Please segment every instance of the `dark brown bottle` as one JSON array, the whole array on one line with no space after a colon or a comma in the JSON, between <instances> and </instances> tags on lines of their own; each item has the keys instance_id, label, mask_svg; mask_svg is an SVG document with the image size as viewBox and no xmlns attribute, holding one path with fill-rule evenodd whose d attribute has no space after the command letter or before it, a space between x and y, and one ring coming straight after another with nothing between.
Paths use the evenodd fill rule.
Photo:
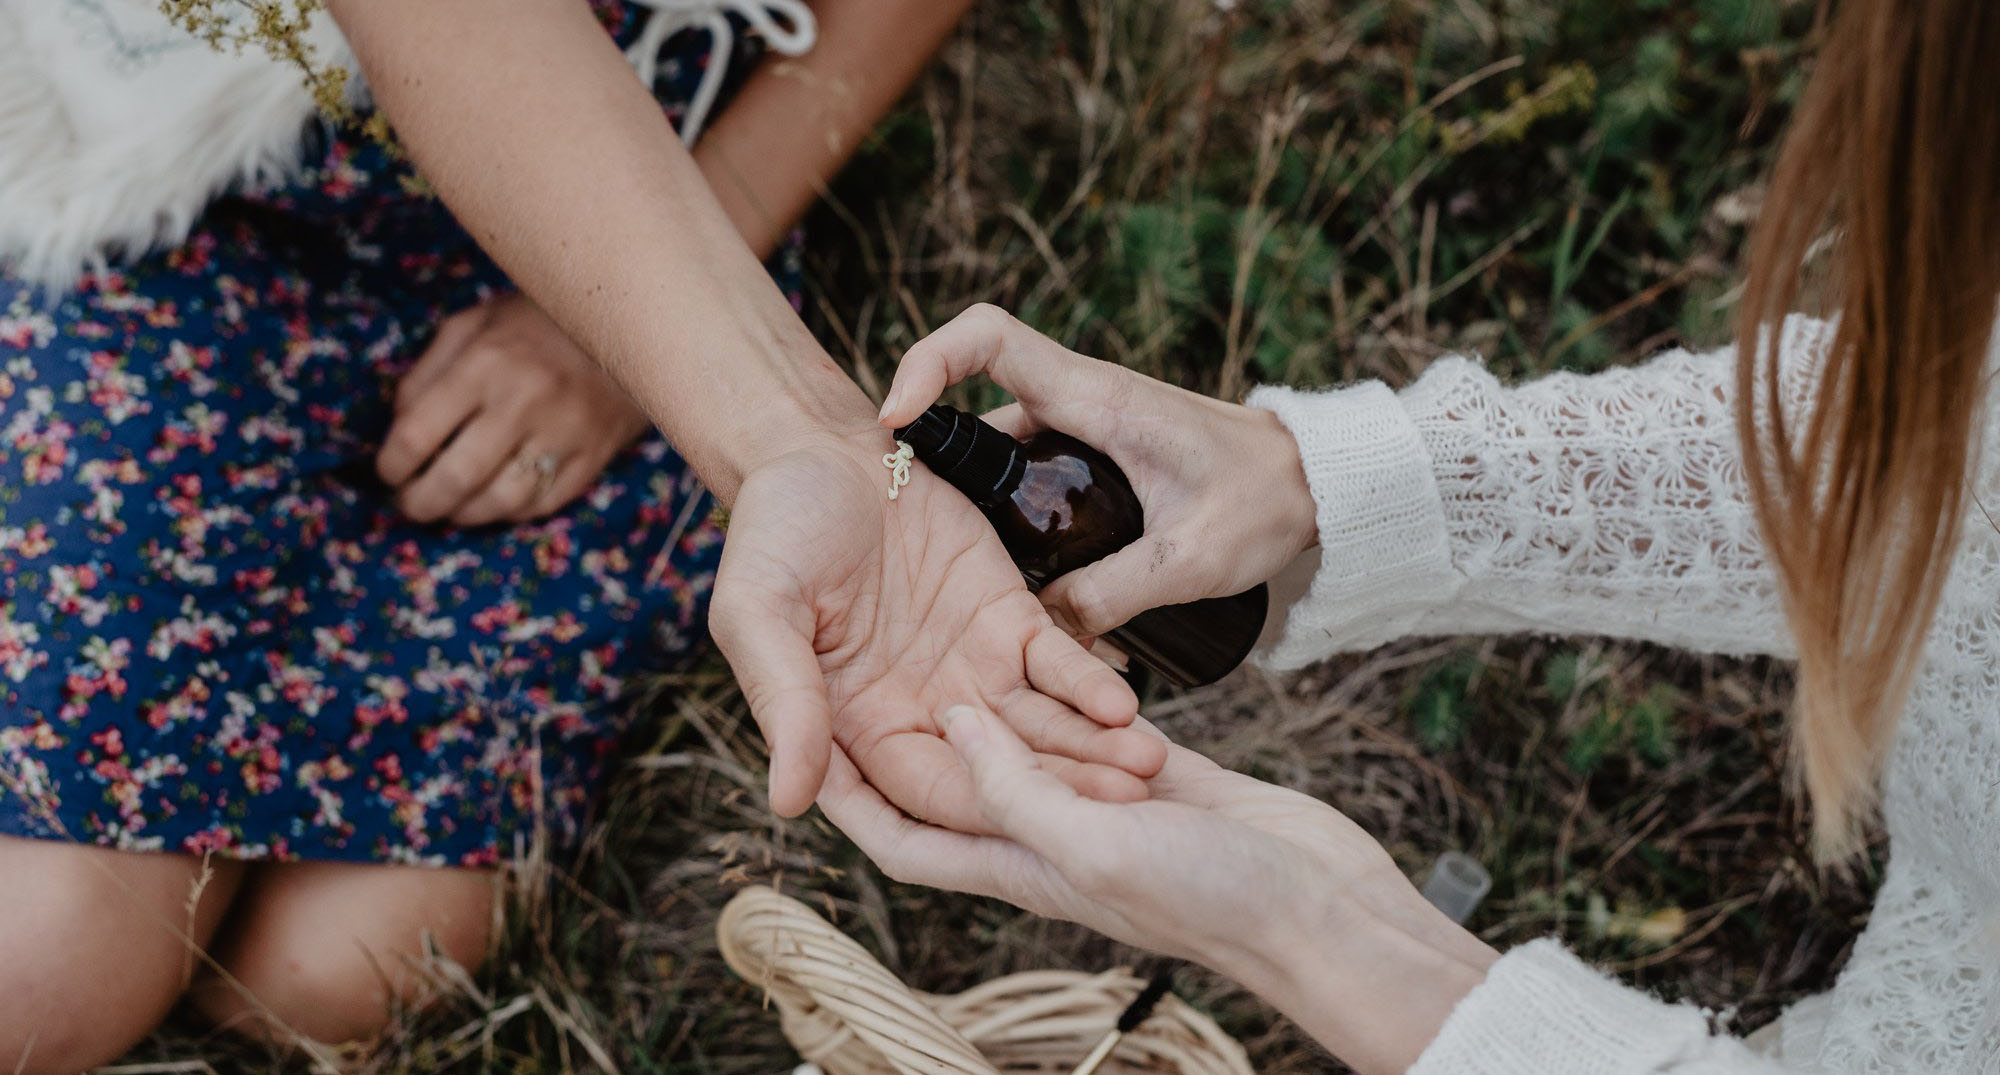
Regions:
<instances>
[{"instance_id":1,"label":"dark brown bottle","mask_svg":"<svg viewBox=\"0 0 2000 1075\"><path fill-rule=\"evenodd\" d=\"M1020 442L968 413L939 404L896 433L931 470L965 494L991 522L1032 589L1037 590L1065 573L1100 559L1137 540L1144 531L1142 506L1126 478L1109 457L1069 435L1043 430ZM1162 607L1142 613L1104 636L1133 659L1177 686L1184 688L1212 683L1239 665L1255 645L1268 611L1268 589L1262 584L1236 595Z\"/></svg>"}]
</instances>

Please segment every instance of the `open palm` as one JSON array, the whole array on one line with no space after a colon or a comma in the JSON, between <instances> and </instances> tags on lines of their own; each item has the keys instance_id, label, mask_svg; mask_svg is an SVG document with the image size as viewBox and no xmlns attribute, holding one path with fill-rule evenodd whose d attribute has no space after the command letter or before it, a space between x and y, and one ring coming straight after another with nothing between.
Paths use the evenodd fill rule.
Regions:
<instances>
[{"instance_id":1,"label":"open palm","mask_svg":"<svg viewBox=\"0 0 2000 1075\"><path fill-rule=\"evenodd\" d=\"M785 455L752 473L737 495L711 614L711 631L735 671L772 752L771 793L774 809L788 816L804 812L819 792L837 747L888 800L915 817L970 832L988 827L966 771L938 730L937 717L948 707L971 702L1000 715L1036 752L1042 767L1094 799L1131 800L1146 796L1144 781L1165 761L1162 743L1131 725L1138 704L1125 683L1057 628L1031 594L989 525L959 493L921 471L894 503L884 497L885 473L875 459L842 448Z\"/></svg>"}]
</instances>

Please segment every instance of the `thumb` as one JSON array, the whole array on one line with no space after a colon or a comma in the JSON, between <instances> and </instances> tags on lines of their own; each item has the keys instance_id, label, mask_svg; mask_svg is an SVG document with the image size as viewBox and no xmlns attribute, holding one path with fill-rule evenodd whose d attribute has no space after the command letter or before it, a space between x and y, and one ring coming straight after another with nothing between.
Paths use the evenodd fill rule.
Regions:
<instances>
[{"instance_id":1,"label":"thumb","mask_svg":"<svg viewBox=\"0 0 2000 1075\"><path fill-rule=\"evenodd\" d=\"M1014 395L1045 424L1060 428L1079 399L1099 406L1107 393L1108 377L1120 368L1070 351L995 306L983 304L973 306L908 349L899 364L879 417L882 424L894 429L909 424L951 385L982 372Z\"/></svg>"},{"instance_id":2,"label":"thumb","mask_svg":"<svg viewBox=\"0 0 2000 1075\"><path fill-rule=\"evenodd\" d=\"M770 752L769 792L772 810L783 817L795 817L810 808L824 784L830 762L832 714L825 681L814 650L810 610L788 601L751 601L737 588L725 589L727 579L718 582L711 607L710 632L730 665Z\"/></svg>"},{"instance_id":3,"label":"thumb","mask_svg":"<svg viewBox=\"0 0 2000 1075\"><path fill-rule=\"evenodd\" d=\"M1204 575L1183 564L1172 542L1150 533L1104 558L1060 576L1040 591L1040 599L1053 617L1079 637L1098 637L1152 608L1210 597Z\"/></svg>"},{"instance_id":4,"label":"thumb","mask_svg":"<svg viewBox=\"0 0 2000 1075\"><path fill-rule=\"evenodd\" d=\"M997 715L961 704L944 712L939 721L946 738L969 772L979 804L995 830L1062 868L1075 858L1079 833L1103 832L1109 819L1104 813L1117 807L1085 798L1060 779L1039 767L1030 748Z\"/></svg>"}]
</instances>

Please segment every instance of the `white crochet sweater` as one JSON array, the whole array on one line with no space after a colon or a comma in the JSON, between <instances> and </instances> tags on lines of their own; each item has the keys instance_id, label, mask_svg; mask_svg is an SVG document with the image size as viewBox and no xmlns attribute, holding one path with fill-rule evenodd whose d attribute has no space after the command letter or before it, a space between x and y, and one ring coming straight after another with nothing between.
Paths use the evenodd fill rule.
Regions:
<instances>
[{"instance_id":1,"label":"white crochet sweater","mask_svg":"<svg viewBox=\"0 0 2000 1075\"><path fill-rule=\"evenodd\" d=\"M1590 376L1556 375L1508 388L1466 359L1443 359L1401 394L1374 383L1321 394L1260 388L1249 402L1275 412L1296 437L1317 505L1322 559L1309 594L1294 607L1269 663L1284 668L1414 635L1526 632L1609 635L1722 654L1791 656L1790 636L1747 500L1732 413L1734 351L1666 354L1643 366ZM2000 534L1974 504L1882 786L1891 857L1873 915L1832 991L1786 1012L1775 1052L1712 1033L1706 1012L1653 999L1585 966L1552 939L1511 950L1459 1006L1413 1070L1444 1075L1795 1072L2000 1072ZM1793 318L1780 341L1790 405L1808 399L1829 332L1822 323ZM1977 475L1979 497L1993 504L2000 464L1989 450Z\"/></svg>"}]
</instances>

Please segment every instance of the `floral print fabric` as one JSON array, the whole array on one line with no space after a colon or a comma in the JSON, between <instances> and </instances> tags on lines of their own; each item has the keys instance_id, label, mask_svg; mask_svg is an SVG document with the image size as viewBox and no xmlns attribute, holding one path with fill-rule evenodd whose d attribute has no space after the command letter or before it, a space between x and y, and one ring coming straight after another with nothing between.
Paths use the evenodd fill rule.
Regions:
<instances>
[{"instance_id":1,"label":"floral print fabric","mask_svg":"<svg viewBox=\"0 0 2000 1075\"><path fill-rule=\"evenodd\" d=\"M543 831L573 839L626 721L619 690L636 671L686 655L697 640L722 541L708 498L682 460L657 436L624 453L580 502L536 524L453 530L406 522L372 472L398 380L443 317L508 286L505 277L390 153L360 137L325 136L295 181L217 202L186 243L51 298L0 278L0 833L136 849L256 858L493 865ZM698 32L675 39L661 75L664 102L691 92L707 50ZM622 7L599 5L615 33L627 19ZM778 270L795 292L797 249Z\"/></svg>"}]
</instances>

